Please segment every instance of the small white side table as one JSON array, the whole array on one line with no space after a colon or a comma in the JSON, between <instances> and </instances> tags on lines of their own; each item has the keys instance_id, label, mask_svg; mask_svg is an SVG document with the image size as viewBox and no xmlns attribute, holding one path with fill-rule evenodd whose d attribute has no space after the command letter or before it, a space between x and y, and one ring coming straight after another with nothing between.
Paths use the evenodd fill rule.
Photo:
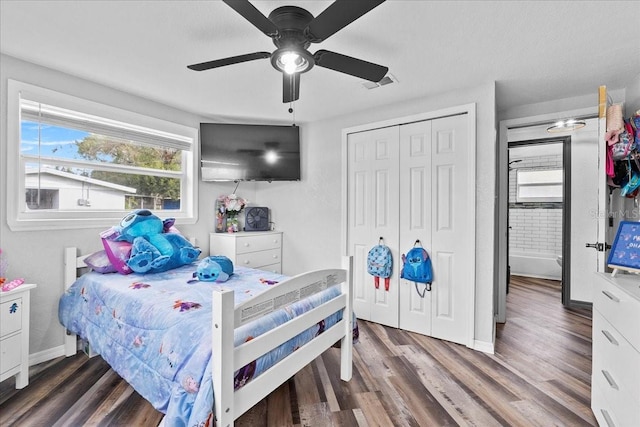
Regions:
<instances>
[{"instance_id":1,"label":"small white side table","mask_svg":"<svg viewBox=\"0 0 640 427\"><path fill-rule=\"evenodd\" d=\"M16 376L16 388L21 389L27 386L29 381L29 327L30 305L30 291L38 285L25 283L10 291L4 292L0 291L0 382L14 375Z\"/></svg>"}]
</instances>

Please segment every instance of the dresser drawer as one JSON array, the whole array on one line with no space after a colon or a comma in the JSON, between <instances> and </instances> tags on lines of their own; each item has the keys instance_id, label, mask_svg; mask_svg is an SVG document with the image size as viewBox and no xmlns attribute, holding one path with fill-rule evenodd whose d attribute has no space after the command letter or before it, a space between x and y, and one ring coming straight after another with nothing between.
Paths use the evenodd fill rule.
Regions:
<instances>
[{"instance_id":1,"label":"dresser drawer","mask_svg":"<svg viewBox=\"0 0 640 427\"><path fill-rule=\"evenodd\" d=\"M19 333L12 336L5 338L0 341L0 375L20 365L21 361L21 341L22 337L20 333Z\"/></svg>"},{"instance_id":2,"label":"dresser drawer","mask_svg":"<svg viewBox=\"0 0 640 427\"><path fill-rule=\"evenodd\" d=\"M621 391L638 401L638 405L640 405L640 368L640 353L635 350L629 343L597 310L593 310L593 375L598 375L605 371L609 377L610 380L616 383Z\"/></svg>"},{"instance_id":3,"label":"dresser drawer","mask_svg":"<svg viewBox=\"0 0 640 427\"><path fill-rule=\"evenodd\" d=\"M17 298L0 303L0 337L3 337L8 334L12 333L21 329L22 325L22 298Z\"/></svg>"},{"instance_id":4,"label":"dresser drawer","mask_svg":"<svg viewBox=\"0 0 640 427\"><path fill-rule=\"evenodd\" d=\"M277 249L265 250L257 252L247 253L237 255L237 265L246 267L255 268L261 268L261 267L273 264L280 263L281 249Z\"/></svg>"},{"instance_id":5,"label":"dresser drawer","mask_svg":"<svg viewBox=\"0 0 640 427\"><path fill-rule=\"evenodd\" d=\"M282 266L281 263L267 265L259 267L260 270L262 270L278 274L282 274Z\"/></svg>"},{"instance_id":6,"label":"dresser drawer","mask_svg":"<svg viewBox=\"0 0 640 427\"><path fill-rule=\"evenodd\" d=\"M592 404L597 404L601 405L600 412L601 418L605 419L605 423L600 426L615 426L619 427L636 426L637 422L640 418L640 406L639 402L623 390L612 387L609 381L603 373L594 369L592 377L592 385L596 391L596 394L601 394L601 396L594 396L596 400ZM594 408L594 413L596 413L597 408ZM604 409L607 415L601 410Z\"/></svg>"},{"instance_id":7,"label":"dresser drawer","mask_svg":"<svg viewBox=\"0 0 640 427\"><path fill-rule=\"evenodd\" d=\"M594 300L594 306L609 322L620 334L624 336L635 349L640 351L640 318L640 303L630 295L606 280L601 279L596 281Z\"/></svg>"},{"instance_id":8,"label":"dresser drawer","mask_svg":"<svg viewBox=\"0 0 640 427\"><path fill-rule=\"evenodd\" d=\"M236 254L242 254L251 252L282 248L281 247L281 234L270 234L263 235L245 235L237 237L237 241Z\"/></svg>"}]
</instances>

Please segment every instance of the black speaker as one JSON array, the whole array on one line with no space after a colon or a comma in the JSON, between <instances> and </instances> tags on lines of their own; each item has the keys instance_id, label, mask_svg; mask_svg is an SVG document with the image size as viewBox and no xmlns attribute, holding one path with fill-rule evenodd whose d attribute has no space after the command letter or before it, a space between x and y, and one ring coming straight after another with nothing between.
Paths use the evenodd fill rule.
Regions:
<instances>
[{"instance_id":1,"label":"black speaker","mask_svg":"<svg viewBox=\"0 0 640 427\"><path fill-rule=\"evenodd\" d=\"M245 220L244 231L270 231L269 213L269 209L266 207L246 207L245 210Z\"/></svg>"}]
</instances>

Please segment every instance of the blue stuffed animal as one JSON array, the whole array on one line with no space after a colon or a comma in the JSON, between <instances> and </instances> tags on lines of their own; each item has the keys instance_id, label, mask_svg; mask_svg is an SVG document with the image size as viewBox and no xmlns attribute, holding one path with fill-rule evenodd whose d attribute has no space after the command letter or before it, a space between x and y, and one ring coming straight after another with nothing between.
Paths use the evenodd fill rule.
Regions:
<instances>
[{"instance_id":1,"label":"blue stuffed animal","mask_svg":"<svg viewBox=\"0 0 640 427\"><path fill-rule=\"evenodd\" d=\"M232 261L228 258L224 256L210 256L201 260L198 264L196 272L192 276L200 281L217 281L222 282L227 281L232 274L234 269Z\"/></svg>"},{"instance_id":2,"label":"blue stuffed animal","mask_svg":"<svg viewBox=\"0 0 640 427\"><path fill-rule=\"evenodd\" d=\"M194 262L201 253L200 249L193 247L189 241L179 234L165 232L166 225L172 224L173 218L163 221L147 209L140 209L132 212L123 218L117 228L120 235L115 240L132 242L131 254L127 264L135 273L153 273L165 271Z\"/></svg>"}]
</instances>

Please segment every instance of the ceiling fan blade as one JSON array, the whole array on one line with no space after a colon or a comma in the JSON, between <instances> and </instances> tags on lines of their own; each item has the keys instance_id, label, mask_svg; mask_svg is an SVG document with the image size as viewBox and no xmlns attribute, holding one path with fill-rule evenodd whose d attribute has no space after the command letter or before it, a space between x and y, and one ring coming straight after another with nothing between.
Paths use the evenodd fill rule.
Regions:
<instances>
[{"instance_id":1,"label":"ceiling fan blade","mask_svg":"<svg viewBox=\"0 0 640 427\"><path fill-rule=\"evenodd\" d=\"M326 50L319 50L314 55L315 65L358 77L374 82L378 82L385 76L388 71L388 67L383 66L344 55Z\"/></svg>"},{"instance_id":2,"label":"ceiling fan blade","mask_svg":"<svg viewBox=\"0 0 640 427\"><path fill-rule=\"evenodd\" d=\"M272 38L278 34L278 27L256 8L247 0L223 0L226 4L232 8L262 32Z\"/></svg>"},{"instance_id":3,"label":"ceiling fan blade","mask_svg":"<svg viewBox=\"0 0 640 427\"><path fill-rule=\"evenodd\" d=\"M310 23L304 33L311 42L317 43L326 39L338 31L370 11L386 0L337 0L322 12Z\"/></svg>"},{"instance_id":4,"label":"ceiling fan blade","mask_svg":"<svg viewBox=\"0 0 640 427\"><path fill-rule=\"evenodd\" d=\"M268 58L271 56L271 52L256 52L248 54L230 57L191 65L187 66L187 68L197 71L202 71L210 69L239 63L254 60Z\"/></svg>"},{"instance_id":5,"label":"ceiling fan blade","mask_svg":"<svg viewBox=\"0 0 640 427\"><path fill-rule=\"evenodd\" d=\"M283 73L283 103L287 103L295 101L299 99L300 77L300 73L289 74L287 73Z\"/></svg>"}]
</instances>

